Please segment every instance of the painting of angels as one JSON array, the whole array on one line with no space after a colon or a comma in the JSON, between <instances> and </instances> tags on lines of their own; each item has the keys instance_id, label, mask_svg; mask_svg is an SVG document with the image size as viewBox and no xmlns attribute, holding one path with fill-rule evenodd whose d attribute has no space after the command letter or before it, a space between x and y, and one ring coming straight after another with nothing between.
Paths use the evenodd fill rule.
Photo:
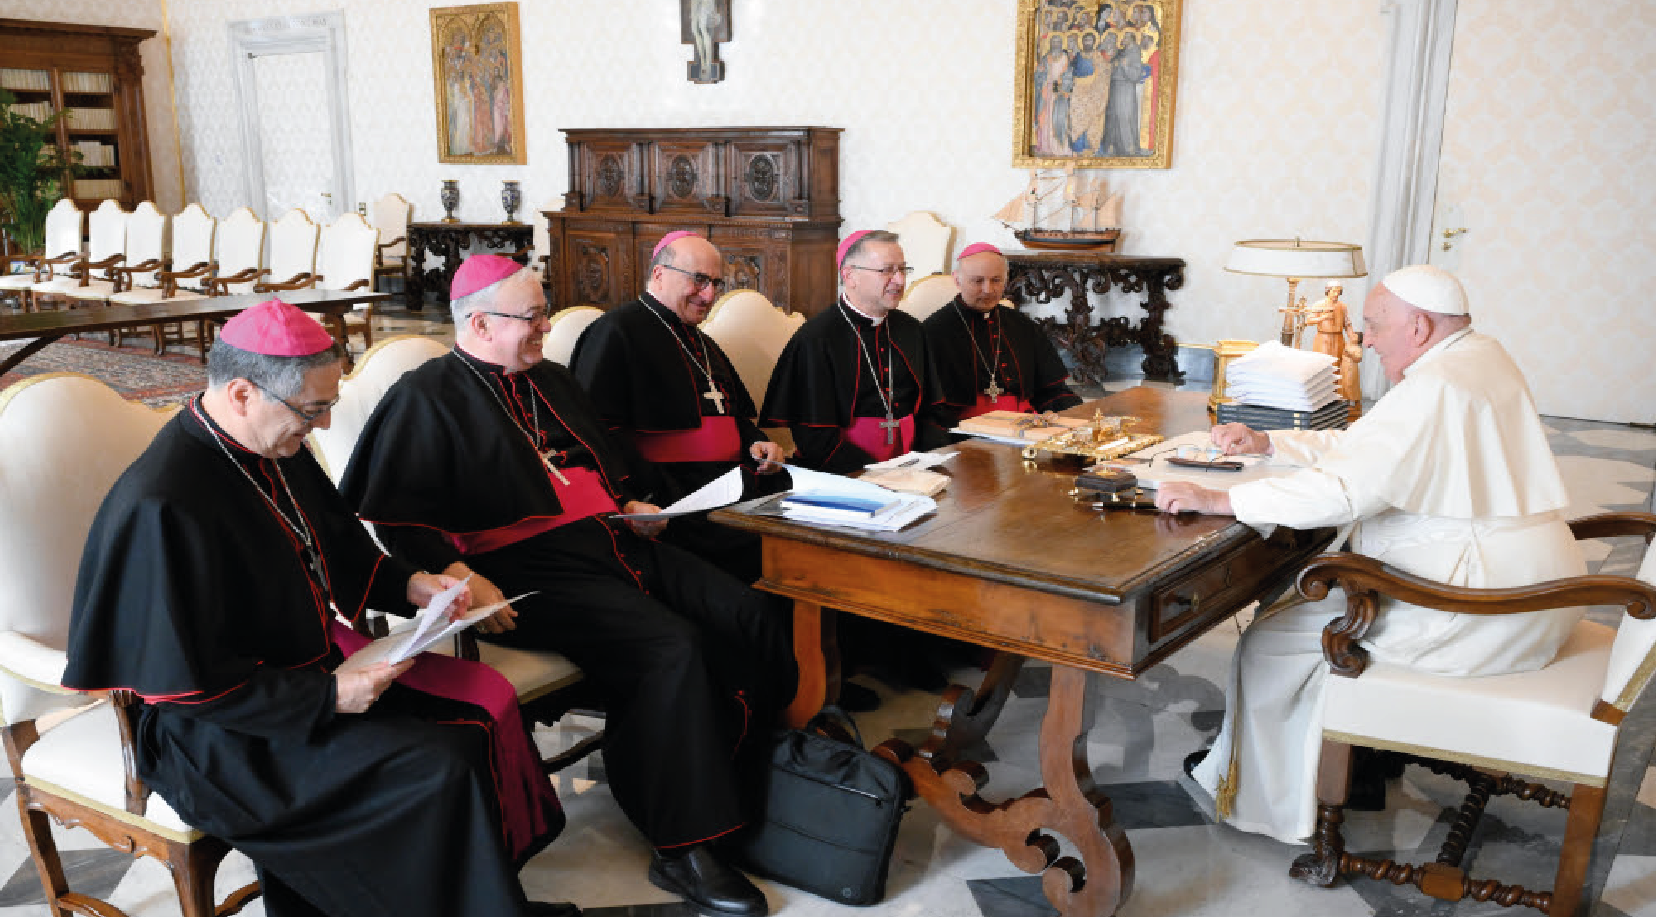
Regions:
<instances>
[{"instance_id":1,"label":"painting of angels","mask_svg":"<svg viewBox=\"0 0 1657 917\"><path fill-rule=\"evenodd\" d=\"M516 2L430 9L439 161L445 163L527 163L523 134L521 54Z\"/></svg>"}]
</instances>

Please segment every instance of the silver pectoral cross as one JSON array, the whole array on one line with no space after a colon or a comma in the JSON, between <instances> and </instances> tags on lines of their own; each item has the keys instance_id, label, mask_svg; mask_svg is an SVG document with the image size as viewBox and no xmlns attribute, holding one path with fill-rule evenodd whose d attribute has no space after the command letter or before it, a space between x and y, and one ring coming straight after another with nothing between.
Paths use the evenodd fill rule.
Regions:
<instances>
[{"instance_id":1,"label":"silver pectoral cross","mask_svg":"<svg viewBox=\"0 0 1657 917\"><path fill-rule=\"evenodd\" d=\"M997 380L993 374L991 374L989 385L983 392L993 400L1006 391L998 385Z\"/></svg>"},{"instance_id":2,"label":"silver pectoral cross","mask_svg":"<svg viewBox=\"0 0 1657 917\"><path fill-rule=\"evenodd\" d=\"M544 465L551 474L563 485L568 486L570 482L552 462L548 454L542 453L541 458Z\"/></svg>"},{"instance_id":3,"label":"silver pectoral cross","mask_svg":"<svg viewBox=\"0 0 1657 917\"><path fill-rule=\"evenodd\" d=\"M891 413L887 413L885 420L879 422L879 426L885 429L885 444L892 445L895 441L895 431L900 425L899 421L895 419Z\"/></svg>"},{"instance_id":4,"label":"silver pectoral cross","mask_svg":"<svg viewBox=\"0 0 1657 917\"><path fill-rule=\"evenodd\" d=\"M718 390L716 386L710 383L710 389L706 392L702 394L702 397L711 401L715 404L718 413L723 415L725 410L724 401L725 397L722 392Z\"/></svg>"}]
</instances>

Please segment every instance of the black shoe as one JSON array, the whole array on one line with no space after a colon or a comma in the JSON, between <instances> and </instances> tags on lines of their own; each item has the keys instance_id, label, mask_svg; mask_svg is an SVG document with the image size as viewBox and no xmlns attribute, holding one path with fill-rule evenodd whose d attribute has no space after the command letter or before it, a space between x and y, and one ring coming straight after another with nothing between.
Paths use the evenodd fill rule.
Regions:
<instances>
[{"instance_id":1,"label":"black shoe","mask_svg":"<svg viewBox=\"0 0 1657 917\"><path fill-rule=\"evenodd\" d=\"M1205 760L1211 749L1209 748L1203 748L1188 754L1183 760L1182 768L1187 777L1194 778L1194 770Z\"/></svg>"},{"instance_id":2,"label":"black shoe","mask_svg":"<svg viewBox=\"0 0 1657 917\"><path fill-rule=\"evenodd\" d=\"M718 917L765 917L768 907L765 897L743 874L719 861L708 844L699 844L680 856L670 857L654 852L648 874L649 880L659 888L682 897L697 907L702 914Z\"/></svg>"},{"instance_id":3,"label":"black shoe","mask_svg":"<svg viewBox=\"0 0 1657 917\"><path fill-rule=\"evenodd\" d=\"M849 712L856 713L864 713L878 709L881 704L880 695L872 689L849 681L843 681L840 690L838 706Z\"/></svg>"},{"instance_id":4,"label":"black shoe","mask_svg":"<svg viewBox=\"0 0 1657 917\"><path fill-rule=\"evenodd\" d=\"M581 917L582 910L571 902L543 902L529 901L525 913L533 917Z\"/></svg>"}]
</instances>

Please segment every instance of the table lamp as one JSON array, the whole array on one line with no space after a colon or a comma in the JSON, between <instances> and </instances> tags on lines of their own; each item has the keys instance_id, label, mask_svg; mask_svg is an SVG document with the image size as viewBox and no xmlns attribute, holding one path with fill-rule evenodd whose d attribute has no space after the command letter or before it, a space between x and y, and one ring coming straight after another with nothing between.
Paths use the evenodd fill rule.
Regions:
<instances>
[{"instance_id":1,"label":"table lamp","mask_svg":"<svg viewBox=\"0 0 1657 917\"><path fill-rule=\"evenodd\" d=\"M1280 339L1283 346L1294 346L1300 329L1298 322L1301 311L1296 305L1295 290L1300 280L1307 278L1344 278L1361 277L1367 274L1360 246L1333 242L1295 240L1246 240L1237 242L1225 266L1226 271L1252 275L1281 277L1288 280L1288 293Z\"/></svg>"}]
</instances>

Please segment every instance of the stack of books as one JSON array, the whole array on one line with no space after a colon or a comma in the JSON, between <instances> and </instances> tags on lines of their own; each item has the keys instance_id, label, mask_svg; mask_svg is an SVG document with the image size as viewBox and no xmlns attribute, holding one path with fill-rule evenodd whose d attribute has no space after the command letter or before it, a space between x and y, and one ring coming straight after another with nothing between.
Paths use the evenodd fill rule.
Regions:
<instances>
[{"instance_id":1,"label":"stack of books","mask_svg":"<svg viewBox=\"0 0 1657 917\"><path fill-rule=\"evenodd\" d=\"M1284 409L1243 403L1222 403L1216 407L1216 420L1220 423L1242 423L1256 430L1310 430L1343 429L1347 424L1348 409L1344 402L1336 400L1316 410L1309 411Z\"/></svg>"}]
</instances>

